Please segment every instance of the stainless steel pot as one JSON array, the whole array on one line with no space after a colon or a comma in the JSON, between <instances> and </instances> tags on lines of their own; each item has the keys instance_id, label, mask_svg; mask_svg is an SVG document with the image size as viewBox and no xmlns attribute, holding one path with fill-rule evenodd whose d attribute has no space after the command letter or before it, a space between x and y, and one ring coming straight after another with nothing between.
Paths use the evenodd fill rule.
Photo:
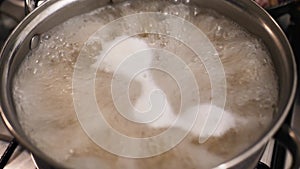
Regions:
<instances>
[{"instance_id":1,"label":"stainless steel pot","mask_svg":"<svg viewBox=\"0 0 300 169\"><path fill-rule=\"evenodd\" d=\"M244 27L250 32L262 38L270 52L279 78L280 91L280 100L278 104L278 113L274 115L274 119L268 130L265 133L254 145L234 158L219 166L216 168L233 168L242 169L255 167L262 153L267 142L273 138L278 139L284 143L290 148L294 159L293 168L299 168L299 160L300 144L296 135L287 127L282 125L292 105L296 91L297 76L296 71L296 65L291 48L286 38L281 30L271 17L261 8L253 2L249 0L190 0L190 1L203 7L211 8L228 17ZM39 35L43 33L69 18L108 4L121 0L50 0L43 4L27 16L14 31L5 45L2 51L0 61L0 76L1 78L0 95L1 115L9 129L19 142L36 156L57 168L64 168L63 164L58 164L49 157L44 154L33 144L29 140L26 136L19 123L14 106L11 89L13 77L24 57L28 53L39 44Z\"/></svg>"}]
</instances>

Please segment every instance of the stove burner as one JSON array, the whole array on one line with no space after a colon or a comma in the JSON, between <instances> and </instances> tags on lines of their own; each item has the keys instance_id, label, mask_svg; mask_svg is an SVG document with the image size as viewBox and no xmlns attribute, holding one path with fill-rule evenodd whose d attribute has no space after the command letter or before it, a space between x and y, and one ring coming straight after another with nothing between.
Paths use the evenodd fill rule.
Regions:
<instances>
[{"instance_id":1,"label":"stove burner","mask_svg":"<svg viewBox=\"0 0 300 169\"><path fill-rule=\"evenodd\" d=\"M6 150L3 154L0 160L0 168L4 168L8 162L10 158L14 152L18 145L17 141L14 138L9 144Z\"/></svg>"}]
</instances>

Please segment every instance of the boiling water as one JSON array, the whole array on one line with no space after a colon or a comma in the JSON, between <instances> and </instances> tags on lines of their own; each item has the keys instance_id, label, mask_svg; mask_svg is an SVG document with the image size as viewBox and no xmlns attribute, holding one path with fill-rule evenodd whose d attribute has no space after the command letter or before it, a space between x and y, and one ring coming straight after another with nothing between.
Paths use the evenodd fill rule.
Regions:
<instances>
[{"instance_id":1,"label":"boiling water","mask_svg":"<svg viewBox=\"0 0 300 169\"><path fill-rule=\"evenodd\" d=\"M271 122L273 114L276 110L278 95L277 78L268 52L260 39L253 36L230 20L210 10L197 7L184 3L165 1L131 1L103 8L72 18L42 35L40 46L28 54L15 77L13 87L14 99L21 125L32 142L44 152L58 162L64 163L71 168L101 168L105 169L126 168L150 168L173 169L211 168L233 157L254 143L262 134ZM183 111L183 119L189 119L189 110L195 107L199 107L199 114L195 125L188 136L178 145L170 151L151 158L133 159L120 157L104 150L91 140L80 126L74 108L72 80L79 54L85 63L79 68L90 70L97 69L95 76L95 94L98 106L104 118L110 125L115 130L129 137L142 138L154 136L164 132L176 119L178 112ZM159 12L164 15L170 14L183 18L198 27L210 40L216 50L224 68L226 80L226 102L223 117L214 133L205 143L199 143L199 133L211 108L223 109L217 105L211 105L212 95L212 90L208 72L202 60L198 58L194 51L176 38L168 36L170 30L176 28L168 26L168 21L160 18L136 19L136 23L122 24L109 30L107 34L97 40L93 40L96 32L112 21L123 16L140 12ZM168 63L163 55L168 54L150 50L154 48L168 51L180 58L186 65L186 69L192 72L197 83L200 100L192 101L185 109L181 107L181 92L188 92L189 86L182 88L177 83L176 79L167 73L154 69L148 69L136 75L128 88L129 98L136 110L145 111L150 107L149 97L153 90L160 89L166 98L166 102L162 117L148 124L135 123L126 119L118 113L112 98L112 80L121 80L128 78L126 72L121 72L121 79L113 75L120 65L125 57L141 50L148 50L143 55L146 59L141 60L137 65L143 64L149 67L161 64L162 67L170 68L174 65ZM164 34L141 34L129 37L132 32L139 30L146 32L154 27ZM190 121L185 120L175 126L178 130L189 130L186 126ZM98 133L102 137L107 138L107 143L118 144L116 140L112 140L109 133ZM104 59L95 58L93 52L104 55L102 51L106 51L111 49ZM89 76L78 76L89 81ZM149 149L144 149L139 151L153 151L149 145ZM84 55L83 49L91 53ZM86 112L94 110L86 108ZM82 98L89 97L83 94Z\"/></svg>"}]
</instances>

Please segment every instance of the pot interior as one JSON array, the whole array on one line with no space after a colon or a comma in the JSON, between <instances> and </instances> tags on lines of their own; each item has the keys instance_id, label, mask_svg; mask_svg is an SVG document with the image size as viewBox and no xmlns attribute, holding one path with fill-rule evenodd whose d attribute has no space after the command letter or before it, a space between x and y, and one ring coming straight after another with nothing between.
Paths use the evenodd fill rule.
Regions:
<instances>
[{"instance_id":1,"label":"pot interior","mask_svg":"<svg viewBox=\"0 0 300 169\"><path fill-rule=\"evenodd\" d=\"M52 164L59 166L56 161L54 161L38 149L28 138L19 122L12 95L13 79L21 64L24 60L25 56L35 50L35 41L33 37L39 41L42 39L41 35L70 18L93 10L102 6L108 5L112 3L118 3L122 1L88 0L81 0L63 1L55 0L47 2L32 13L21 23L8 40L2 52L0 64L1 79L1 101L2 115L9 129L20 142L31 151L38 156ZM255 147L250 148L244 152L256 153L258 149L263 147L267 140L269 140L279 127L286 116L290 107L295 93L296 75L294 58L289 45L285 37L282 32L271 18L259 7L252 2L247 0L235 1L227 0L229 1L210 0L209 3L205 0L194 0L189 2L201 7L212 9L225 16L231 19L238 24L245 28L254 35L262 39L269 52L278 76L279 90L279 101L277 106L278 110L273 114L273 120L265 134L258 140ZM228 165L235 165L233 162Z\"/></svg>"}]
</instances>

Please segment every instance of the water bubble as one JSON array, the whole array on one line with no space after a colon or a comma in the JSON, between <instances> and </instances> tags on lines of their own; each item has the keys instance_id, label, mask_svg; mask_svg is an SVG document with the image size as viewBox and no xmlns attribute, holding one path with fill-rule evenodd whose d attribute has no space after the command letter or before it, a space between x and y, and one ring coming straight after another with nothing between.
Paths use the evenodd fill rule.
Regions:
<instances>
[{"instance_id":1,"label":"water bubble","mask_svg":"<svg viewBox=\"0 0 300 169\"><path fill-rule=\"evenodd\" d=\"M131 3L130 2L127 2L123 3L124 8L125 7L127 7L131 6Z\"/></svg>"},{"instance_id":2,"label":"water bubble","mask_svg":"<svg viewBox=\"0 0 300 169\"><path fill-rule=\"evenodd\" d=\"M109 73L110 71L111 70L107 67L106 66L103 70L104 73Z\"/></svg>"},{"instance_id":3,"label":"water bubble","mask_svg":"<svg viewBox=\"0 0 300 169\"><path fill-rule=\"evenodd\" d=\"M268 62L266 58L264 59L263 60L263 66L265 66L269 63Z\"/></svg>"},{"instance_id":4,"label":"water bubble","mask_svg":"<svg viewBox=\"0 0 300 169\"><path fill-rule=\"evenodd\" d=\"M175 4L177 4L181 3L181 0L173 0L171 1Z\"/></svg>"},{"instance_id":5,"label":"water bubble","mask_svg":"<svg viewBox=\"0 0 300 169\"><path fill-rule=\"evenodd\" d=\"M51 46L50 44L48 48L52 49L56 49L57 48L55 44L51 44Z\"/></svg>"},{"instance_id":6,"label":"water bubble","mask_svg":"<svg viewBox=\"0 0 300 169\"><path fill-rule=\"evenodd\" d=\"M197 16L198 15L200 11L199 8L194 8L193 13L194 16Z\"/></svg>"},{"instance_id":7,"label":"water bubble","mask_svg":"<svg viewBox=\"0 0 300 169\"><path fill-rule=\"evenodd\" d=\"M64 57L65 55L66 54L62 51L60 51L59 54L60 57Z\"/></svg>"},{"instance_id":8,"label":"water bubble","mask_svg":"<svg viewBox=\"0 0 300 169\"><path fill-rule=\"evenodd\" d=\"M42 38L44 40L48 40L52 37L48 34L45 34Z\"/></svg>"},{"instance_id":9,"label":"water bubble","mask_svg":"<svg viewBox=\"0 0 300 169\"><path fill-rule=\"evenodd\" d=\"M71 155L75 153L74 149L70 149L69 152Z\"/></svg>"},{"instance_id":10,"label":"water bubble","mask_svg":"<svg viewBox=\"0 0 300 169\"><path fill-rule=\"evenodd\" d=\"M168 43L164 41L163 41L160 46L162 47L166 47Z\"/></svg>"},{"instance_id":11,"label":"water bubble","mask_svg":"<svg viewBox=\"0 0 300 169\"><path fill-rule=\"evenodd\" d=\"M256 101L261 101L261 98L260 97L256 97L255 100Z\"/></svg>"},{"instance_id":12,"label":"water bubble","mask_svg":"<svg viewBox=\"0 0 300 169\"><path fill-rule=\"evenodd\" d=\"M66 43L65 46L66 48L70 48L72 46L68 43Z\"/></svg>"},{"instance_id":13,"label":"water bubble","mask_svg":"<svg viewBox=\"0 0 300 169\"><path fill-rule=\"evenodd\" d=\"M67 75L63 75L63 79L69 80L67 79L71 78Z\"/></svg>"},{"instance_id":14,"label":"water bubble","mask_svg":"<svg viewBox=\"0 0 300 169\"><path fill-rule=\"evenodd\" d=\"M223 45L219 45L218 44L217 49L220 50L224 49L224 46Z\"/></svg>"},{"instance_id":15,"label":"water bubble","mask_svg":"<svg viewBox=\"0 0 300 169\"><path fill-rule=\"evenodd\" d=\"M37 70L38 72L37 68L35 68L34 67L33 74L37 74Z\"/></svg>"},{"instance_id":16,"label":"water bubble","mask_svg":"<svg viewBox=\"0 0 300 169\"><path fill-rule=\"evenodd\" d=\"M77 43L74 43L75 48L76 47L79 47L79 43L75 42Z\"/></svg>"},{"instance_id":17,"label":"water bubble","mask_svg":"<svg viewBox=\"0 0 300 169\"><path fill-rule=\"evenodd\" d=\"M195 63L199 61L198 57L194 57L193 62Z\"/></svg>"},{"instance_id":18,"label":"water bubble","mask_svg":"<svg viewBox=\"0 0 300 169\"><path fill-rule=\"evenodd\" d=\"M223 36L223 32L224 32L222 27L221 26L217 26L216 28L215 35L216 38L222 38Z\"/></svg>"}]
</instances>

